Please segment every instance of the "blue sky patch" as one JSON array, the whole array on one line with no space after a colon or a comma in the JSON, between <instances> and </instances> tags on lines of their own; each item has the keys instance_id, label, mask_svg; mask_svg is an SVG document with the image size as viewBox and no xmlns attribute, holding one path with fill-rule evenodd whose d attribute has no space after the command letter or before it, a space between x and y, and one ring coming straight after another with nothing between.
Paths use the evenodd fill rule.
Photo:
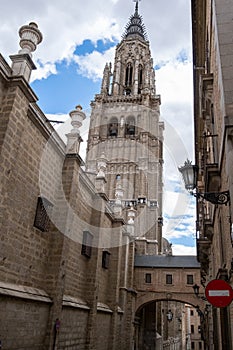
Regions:
<instances>
[{"instance_id":1,"label":"blue sky patch","mask_svg":"<svg viewBox=\"0 0 233 350\"><path fill-rule=\"evenodd\" d=\"M194 247L196 245L195 240L195 238L191 236L184 236L177 238L173 238L172 240L172 244L181 244L185 246L189 246Z\"/></svg>"},{"instance_id":2,"label":"blue sky patch","mask_svg":"<svg viewBox=\"0 0 233 350\"><path fill-rule=\"evenodd\" d=\"M188 62L189 58L186 50L184 49L180 51L176 57L176 60L180 62L184 62L182 63Z\"/></svg>"},{"instance_id":3,"label":"blue sky patch","mask_svg":"<svg viewBox=\"0 0 233 350\"><path fill-rule=\"evenodd\" d=\"M57 75L50 75L47 79L37 80L32 82L31 86L39 99L38 104L45 114L69 113L78 104L82 104L83 109L89 108L91 100L93 100L96 93L100 92L100 86L101 82L94 82L82 76L77 73L77 64L71 62L68 66L66 61L56 64L57 71Z\"/></svg>"},{"instance_id":4,"label":"blue sky patch","mask_svg":"<svg viewBox=\"0 0 233 350\"><path fill-rule=\"evenodd\" d=\"M82 45L78 45L75 50L74 53L76 55L84 55L92 53L94 51L103 52L107 50L116 45L117 41L103 40L99 40L95 43L94 43L90 40L88 39L83 41Z\"/></svg>"},{"instance_id":5,"label":"blue sky patch","mask_svg":"<svg viewBox=\"0 0 233 350\"><path fill-rule=\"evenodd\" d=\"M157 63L154 67L155 70L158 70L165 66L167 66L165 65L169 62L167 61L161 61Z\"/></svg>"}]
</instances>

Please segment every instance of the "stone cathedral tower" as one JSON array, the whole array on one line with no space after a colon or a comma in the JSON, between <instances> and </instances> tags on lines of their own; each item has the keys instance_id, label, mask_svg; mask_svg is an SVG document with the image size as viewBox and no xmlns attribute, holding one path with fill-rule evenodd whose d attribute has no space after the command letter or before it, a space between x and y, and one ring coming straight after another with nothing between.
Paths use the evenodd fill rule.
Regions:
<instances>
[{"instance_id":1,"label":"stone cathedral tower","mask_svg":"<svg viewBox=\"0 0 233 350\"><path fill-rule=\"evenodd\" d=\"M127 208L135 209L135 237L137 237L137 253L142 254L156 254L161 251L162 223L162 192L163 184L162 180L163 158L163 134L164 124L159 120L160 114L160 96L156 95L155 82L155 73L148 40L143 22L138 10L138 1L136 1L135 12L130 18L121 41L116 48L114 66L107 63L104 69L100 94L96 95L92 105L86 163L87 171L91 176L95 174L99 177L104 176L104 190L115 212L127 219Z\"/></svg>"}]
</instances>

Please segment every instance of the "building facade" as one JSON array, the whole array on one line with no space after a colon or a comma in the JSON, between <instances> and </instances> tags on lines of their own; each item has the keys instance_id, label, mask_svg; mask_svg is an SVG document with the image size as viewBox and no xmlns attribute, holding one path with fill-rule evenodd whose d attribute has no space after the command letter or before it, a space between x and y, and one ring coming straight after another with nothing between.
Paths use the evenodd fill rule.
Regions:
<instances>
[{"instance_id":1,"label":"building facade","mask_svg":"<svg viewBox=\"0 0 233 350\"><path fill-rule=\"evenodd\" d=\"M197 188L198 192L205 193L205 199L201 198L197 199L197 251L198 259L201 264L201 274L202 284L205 288L209 281L215 279L224 279L232 286L233 255L232 220L233 215L232 206L233 185L232 158L233 145L232 141L233 119L233 47L232 36L233 24L232 20L233 14L232 1L222 0L206 1L192 0L193 49L194 87L195 155L195 159L198 169ZM216 308L207 303L205 316L206 328L207 349L233 349L232 329L233 309L232 304L222 308Z\"/></svg>"}]
</instances>

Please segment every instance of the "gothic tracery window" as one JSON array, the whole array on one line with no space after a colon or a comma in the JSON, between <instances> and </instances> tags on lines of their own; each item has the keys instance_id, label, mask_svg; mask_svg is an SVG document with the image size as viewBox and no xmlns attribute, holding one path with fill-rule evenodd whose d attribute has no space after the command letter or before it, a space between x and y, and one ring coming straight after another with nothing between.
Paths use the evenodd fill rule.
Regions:
<instances>
[{"instance_id":1,"label":"gothic tracery window","mask_svg":"<svg viewBox=\"0 0 233 350\"><path fill-rule=\"evenodd\" d=\"M140 64L138 68L138 94L140 94L142 89L142 85L143 71L142 65Z\"/></svg>"},{"instance_id":2,"label":"gothic tracery window","mask_svg":"<svg viewBox=\"0 0 233 350\"><path fill-rule=\"evenodd\" d=\"M130 95L131 94L131 90L133 77L133 67L131 63L128 63L126 68L125 79L125 85L126 89L125 90L126 95Z\"/></svg>"}]
</instances>

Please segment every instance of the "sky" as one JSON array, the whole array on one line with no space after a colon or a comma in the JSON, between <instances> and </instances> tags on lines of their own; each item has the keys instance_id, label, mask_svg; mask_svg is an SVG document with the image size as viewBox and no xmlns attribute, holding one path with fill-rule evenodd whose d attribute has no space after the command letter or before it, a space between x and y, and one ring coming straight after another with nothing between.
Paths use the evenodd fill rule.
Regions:
<instances>
[{"instance_id":1,"label":"sky","mask_svg":"<svg viewBox=\"0 0 233 350\"><path fill-rule=\"evenodd\" d=\"M49 119L58 120L66 120L69 113L77 104L81 104L86 114L90 115L90 103L94 98L95 94L100 92L100 88L103 71L106 62L114 62L115 46L120 40L130 16L134 11L135 3L131 0L84 0L42 0L34 2L28 0L14 1L0 1L0 13L5 15L1 17L0 32L0 52L10 64L9 55L16 54L19 49L19 42L18 31L21 26L35 21L43 35L43 40L32 56L37 68L31 76L31 85L39 99L38 104ZM177 168L182 165L187 158L194 160L193 149L193 105L191 26L191 1L183 0L141 0L139 4L139 12L142 16L146 29L156 72L156 93L161 95L161 118L165 123L164 146L164 205L163 209L164 217L163 236L171 242L174 255L196 255L195 240L195 201L189 194L185 192L180 173ZM88 123L87 118L81 130L83 138L87 137ZM87 146L84 141L83 150Z\"/></svg>"}]
</instances>

